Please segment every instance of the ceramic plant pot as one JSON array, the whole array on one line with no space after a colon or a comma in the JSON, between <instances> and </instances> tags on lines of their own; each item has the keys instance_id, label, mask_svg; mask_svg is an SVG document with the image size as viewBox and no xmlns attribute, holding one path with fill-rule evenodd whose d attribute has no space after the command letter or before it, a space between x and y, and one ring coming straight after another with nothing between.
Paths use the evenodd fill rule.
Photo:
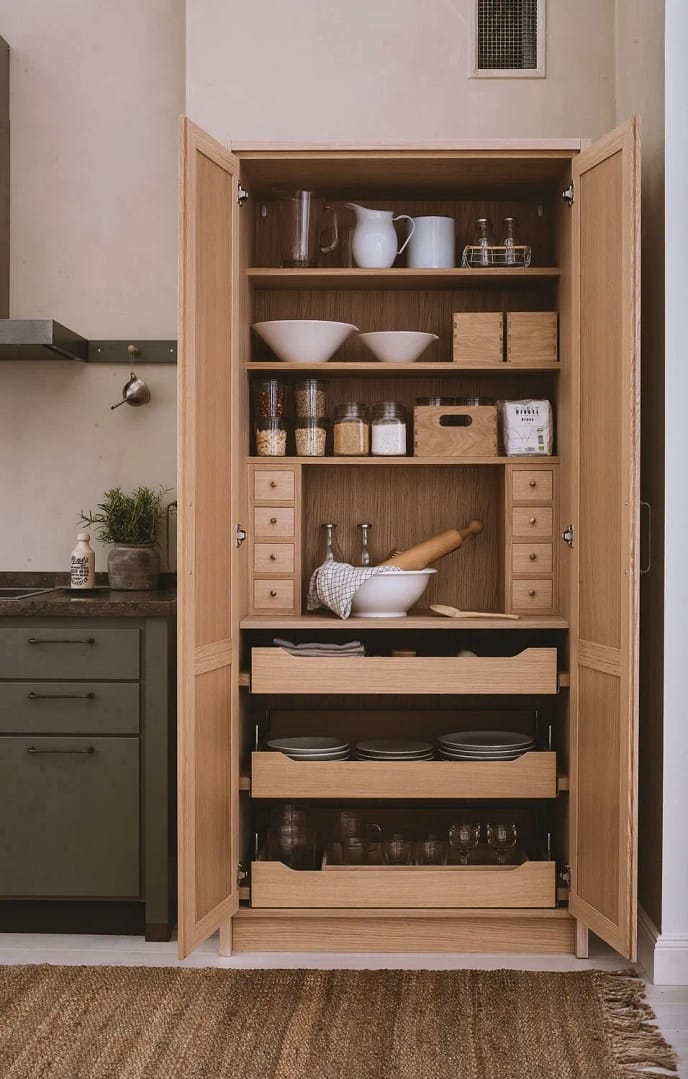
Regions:
<instances>
[{"instance_id":1,"label":"ceramic plant pot","mask_svg":"<svg viewBox=\"0 0 688 1079\"><path fill-rule=\"evenodd\" d=\"M160 557L156 548L151 544L115 544L110 550L107 560L109 584L112 589L141 591L157 589L159 583L160 569Z\"/></svg>"}]
</instances>

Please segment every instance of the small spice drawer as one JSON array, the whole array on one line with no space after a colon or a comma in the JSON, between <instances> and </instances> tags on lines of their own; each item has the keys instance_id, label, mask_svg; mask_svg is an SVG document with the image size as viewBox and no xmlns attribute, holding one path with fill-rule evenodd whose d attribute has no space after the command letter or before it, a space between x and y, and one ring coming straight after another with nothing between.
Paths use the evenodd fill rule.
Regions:
<instances>
[{"instance_id":1,"label":"small spice drawer","mask_svg":"<svg viewBox=\"0 0 688 1079\"><path fill-rule=\"evenodd\" d=\"M0 678L13 680L28 679L77 679L137 680L139 676L140 632L134 628L106 628L96 625L85 625L80 622L72 627L53 627L45 623L0 629Z\"/></svg>"},{"instance_id":2,"label":"small spice drawer","mask_svg":"<svg viewBox=\"0 0 688 1079\"><path fill-rule=\"evenodd\" d=\"M36 733L41 734L69 734L134 735L139 733L140 688L137 683L81 682L0 682L0 734Z\"/></svg>"},{"instance_id":3,"label":"small spice drawer","mask_svg":"<svg viewBox=\"0 0 688 1079\"><path fill-rule=\"evenodd\" d=\"M512 573L517 574L524 574L551 575L553 568L553 548L551 543L514 543L512 547Z\"/></svg>"},{"instance_id":4,"label":"small spice drawer","mask_svg":"<svg viewBox=\"0 0 688 1079\"><path fill-rule=\"evenodd\" d=\"M295 534L295 510L291 507L261 507L255 506L254 511L254 533L256 538L293 538Z\"/></svg>"},{"instance_id":5,"label":"small spice drawer","mask_svg":"<svg viewBox=\"0 0 688 1079\"><path fill-rule=\"evenodd\" d=\"M274 579L272 580L255 580L253 592L254 608L258 610L292 610L294 606L295 589L293 580Z\"/></svg>"},{"instance_id":6,"label":"small spice drawer","mask_svg":"<svg viewBox=\"0 0 688 1079\"><path fill-rule=\"evenodd\" d=\"M285 501L289 502L294 500L296 487L294 470L259 469L254 469L254 501Z\"/></svg>"},{"instance_id":7,"label":"small spice drawer","mask_svg":"<svg viewBox=\"0 0 688 1079\"><path fill-rule=\"evenodd\" d=\"M254 548L254 573L259 574L292 574L295 569L295 548L293 543L255 543Z\"/></svg>"},{"instance_id":8,"label":"small spice drawer","mask_svg":"<svg viewBox=\"0 0 688 1079\"><path fill-rule=\"evenodd\" d=\"M514 507L512 511L512 533L514 538L551 537L553 533L553 509L549 507Z\"/></svg>"},{"instance_id":9,"label":"small spice drawer","mask_svg":"<svg viewBox=\"0 0 688 1079\"><path fill-rule=\"evenodd\" d=\"M553 497L553 471L544 469L540 470L513 470L512 475L512 496L514 501L551 501Z\"/></svg>"},{"instance_id":10,"label":"small spice drawer","mask_svg":"<svg viewBox=\"0 0 688 1079\"><path fill-rule=\"evenodd\" d=\"M523 908L552 907L556 905L556 863L551 861L525 861L517 865L419 866L331 866L318 870L295 871L280 862L256 861L251 864L251 906L261 908Z\"/></svg>"},{"instance_id":11,"label":"small spice drawer","mask_svg":"<svg viewBox=\"0 0 688 1079\"><path fill-rule=\"evenodd\" d=\"M512 583L512 606L514 610L523 611L540 611L551 610L553 599L553 580L523 580L519 579Z\"/></svg>"}]
</instances>

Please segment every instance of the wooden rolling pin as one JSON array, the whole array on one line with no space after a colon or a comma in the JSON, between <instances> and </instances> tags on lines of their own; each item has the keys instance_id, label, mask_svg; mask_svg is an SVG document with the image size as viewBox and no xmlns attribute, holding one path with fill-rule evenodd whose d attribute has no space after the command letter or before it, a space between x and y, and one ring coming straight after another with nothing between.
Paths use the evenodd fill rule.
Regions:
<instances>
[{"instance_id":1,"label":"wooden rolling pin","mask_svg":"<svg viewBox=\"0 0 688 1079\"><path fill-rule=\"evenodd\" d=\"M464 540L472 535L476 535L482 532L484 526L480 520L472 520L467 527L460 529L450 529L437 534L425 541L386 559L380 565L394 565L404 570L417 570L424 569L434 562L461 547Z\"/></svg>"}]
</instances>

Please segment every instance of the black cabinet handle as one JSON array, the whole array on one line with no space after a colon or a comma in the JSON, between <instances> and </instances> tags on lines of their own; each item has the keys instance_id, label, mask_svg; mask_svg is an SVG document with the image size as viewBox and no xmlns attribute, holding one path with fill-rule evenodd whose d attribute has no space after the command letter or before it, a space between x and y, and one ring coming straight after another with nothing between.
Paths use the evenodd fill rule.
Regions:
<instances>
[{"instance_id":1,"label":"black cabinet handle","mask_svg":"<svg viewBox=\"0 0 688 1079\"><path fill-rule=\"evenodd\" d=\"M29 637L27 643L31 645L38 644L74 644L91 645L95 644L95 638L92 637L83 639L63 639L41 638Z\"/></svg>"},{"instance_id":2,"label":"black cabinet handle","mask_svg":"<svg viewBox=\"0 0 688 1079\"><path fill-rule=\"evenodd\" d=\"M68 748L64 749L39 748L30 745L27 749L27 753L31 755L61 755L65 754L92 755L95 753L95 747L91 746L84 748L72 749Z\"/></svg>"},{"instance_id":3,"label":"black cabinet handle","mask_svg":"<svg viewBox=\"0 0 688 1079\"><path fill-rule=\"evenodd\" d=\"M83 694L50 694L48 693L42 694L31 691L27 695L28 700L91 700L95 699L95 693L91 692Z\"/></svg>"}]
</instances>

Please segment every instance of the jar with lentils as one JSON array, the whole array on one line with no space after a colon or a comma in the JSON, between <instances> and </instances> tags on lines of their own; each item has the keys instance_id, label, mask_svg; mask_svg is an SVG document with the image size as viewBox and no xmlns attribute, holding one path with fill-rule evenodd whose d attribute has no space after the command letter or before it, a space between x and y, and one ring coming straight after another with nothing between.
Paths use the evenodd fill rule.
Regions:
<instances>
[{"instance_id":1,"label":"jar with lentils","mask_svg":"<svg viewBox=\"0 0 688 1079\"><path fill-rule=\"evenodd\" d=\"M323 381L312 378L296 382L294 389L294 400L295 414L297 418L320 418L328 415L327 384Z\"/></svg>"},{"instance_id":2,"label":"jar with lentils","mask_svg":"<svg viewBox=\"0 0 688 1079\"><path fill-rule=\"evenodd\" d=\"M335 408L334 431L334 455L339 456L364 456L369 454L369 425L368 408L364 403L351 401L338 404Z\"/></svg>"}]
</instances>

